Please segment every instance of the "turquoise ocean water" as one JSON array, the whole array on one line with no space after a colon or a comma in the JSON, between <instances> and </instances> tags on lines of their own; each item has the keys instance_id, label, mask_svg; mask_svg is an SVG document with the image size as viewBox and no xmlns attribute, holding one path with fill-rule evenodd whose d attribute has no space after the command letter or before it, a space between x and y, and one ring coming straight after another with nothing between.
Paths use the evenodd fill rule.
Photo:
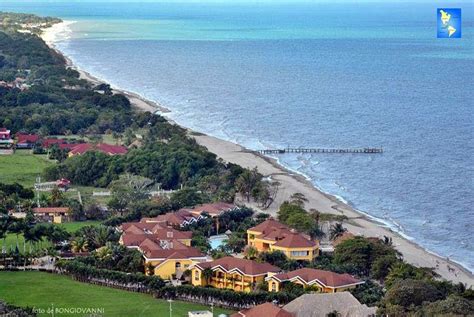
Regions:
<instances>
[{"instance_id":1,"label":"turquoise ocean water","mask_svg":"<svg viewBox=\"0 0 474 317\"><path fill-rule=\"evenodd\" d=\"M473 5L468 2L449 3L449 7L460 7L463 11L463 38L459 40L436 39L436 8L448 6L444 2L390 3L267 5L211 5L71 3L17 3L0 1L0 10L29 12L57 16L74 22L56 45L81 67L121 88L137 92L172 109L171 117L185 126L256 149L271 147L301 146L312 147L349 147L384 146L384 155L286 155L277 158L282 164L308 177L318 188L340 197L358 209L386 222L390 226L431 251L462 263L472 271L474 267L473 133L474 79Z\"/></svg>"}]
</instances>

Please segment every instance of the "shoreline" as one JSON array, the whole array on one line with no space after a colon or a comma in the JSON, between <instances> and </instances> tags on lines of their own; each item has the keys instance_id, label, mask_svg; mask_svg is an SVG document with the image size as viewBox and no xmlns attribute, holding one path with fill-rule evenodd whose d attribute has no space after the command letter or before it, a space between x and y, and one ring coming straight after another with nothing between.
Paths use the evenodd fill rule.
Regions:
<instances>
[{"instance_id":1,"label":"shoreline","mask_svg":"<svg viewBox=\"0 0 474 317\"><path fill-rule=\"evenodd\" d=\"M276 159L264 156L235 143L201 133L179 125L188 131L188 135L193 138L201 145L227 162L234 163L246 168L252 168L257 167L261 174L281 183L280 187L274 202L268 209L262 210L253 203L238 201L255 209L276 216L277 207L294 193L298 192L304 194L309 201L304 205L307 210L314 208L321 212L347 216L349 219L343 224L352 234L382 238L386 236L392 238L394 246L400 251L407 262L417 266L434 268L441 277L454 282L461 282L468 286L474 286L474 274L464 267L461 264L435 254L403 236L402 234L391 229L384 223L366 213L359 211L336 197L319 189L305 177L279 164ZM57 33L71 22L65 21L43 31L42 37L48 46L64 57L68 67L74 69L80 73L80 77L96 85L107 82L77 67L72 60L59 51L54 43ZM158 103L145 98L139 94L111 86L114 93L121 93L127 96L133 106L143 111L157 112L161 114L171 112L169 109ZM166 116L162 117L174 124L178 124Z\"/></svg>"}]
</instances>

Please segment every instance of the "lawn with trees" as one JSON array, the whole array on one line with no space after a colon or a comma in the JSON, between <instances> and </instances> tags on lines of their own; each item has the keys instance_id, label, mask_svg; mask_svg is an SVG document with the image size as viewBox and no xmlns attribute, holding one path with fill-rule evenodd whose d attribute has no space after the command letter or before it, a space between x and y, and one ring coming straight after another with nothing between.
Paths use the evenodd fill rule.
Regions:
<instances>
[{"instance_id":1,"label":"lawn with trees","mask_svg":"<svg viewBox=\"0 0 474 317\"><path fill-rule=\"evenodd\" d=\"M40 272L0 272L0 298L13 305L24 307L28 306L47 310L53 306L59 308L104 308L104 316L114 316L160 317L169 315L169 303L161 299L156 299L149 295L82 283L65 276ZM187 317L188 311L199 310L211 310L208 306L176 301L172 303L173 317ZM230 311L218 308L214 308L215 314L230 313ZM69 316L71 315L58 313L53 316ZM45 314L39 316L52 316Z\"/></svg>"}]
</instances>

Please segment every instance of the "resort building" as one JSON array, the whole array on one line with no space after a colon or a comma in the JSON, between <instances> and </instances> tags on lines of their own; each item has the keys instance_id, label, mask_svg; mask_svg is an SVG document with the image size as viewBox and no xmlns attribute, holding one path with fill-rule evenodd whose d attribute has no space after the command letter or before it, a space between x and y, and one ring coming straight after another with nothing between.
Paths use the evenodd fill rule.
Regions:
<instances>
[{"instance_id":1,"label":"resort building","mask_svg":"<svg viewBox=\"0 0 474 317\"><path fill-rule=\"evenodd\" d=\"M191 267L192 273L192 285L197 286L205 286L209 285L217 288L248 292L254 290L257 284L265 281L265 278L272 274L275 274L281 271L280 268L274 266L267 263L259 263L251 260L236 258L229 256L210 262L197 263ZM213 276L205 276L209 268Z\"/></svg>"},{"instance_id":2,"label":"resort building","mask_svg":"<svg viewBox=\"0 0 474 317\"><path fill-rule=\"evenodd\" d=\"M186 226L197 222L205 216L195 215L187 210L182 209L175 212L171 212L152 218L142 218L141 222L150 223L160 223L170 227L181 228Z\"/></svg>"},{"instance_id":3,"label":"resort building","mask_svg":"<svg viewBox=\"0 0 474 317\"><path fill-rule=\"evenodd\" d=\"M268 283L268 291L273 292L279 292L284 284L285 283L291 283L300 285L304 288L311 287L322 293L332 293L345 291L354 288L358 285L365 283L357 279L348 274L340 274L328 271L308 268L303 268L293 271L269 276L266 279Z\"/></svg>"},{"instance_id":4,"label":"resort building","mask_svg":"<svg viewBox=\"0 0 474 317\"><path fill-rule=\"evenodd\" d=\"M233 204L231 204L223 202L217 202L215 203L211 203L198 205L193 208L189 209L180 209L183 210L188 211L192 214L196 216L199 216L203 214L203 213L207 213L210 217L214 218L219 216L226 212L239 208Z\"/></svg>"},{"instance_id":5,"label":"resort building","mask_svg":"<svg viewBox=\"0 0 474 317\"><path fill-rule=\"evenodd\" d=\"M119 242L130 248L137 248L141 242L143 242L147 238L154 240L176 240L185 245L191 246L192 232L190 231L181 231L166 227L161 224L136 222L132 223L124 223L121 227L122 235Z\"/></svg>"},{"instance_id":6,"label":"resort building","mask_svg":"<svg viewBox=\"0 0 474 317\"><path fill-rule=\"evenodd\" d=\"M319 243L317 240L313 240L305 234L299 233L285 225L271 218L258 225L247 230L247 237L248 245L253 247L260 252L282 251L289 259L310 261L319 255Z\"/></svg>"},{"instance_id":7,"label":"resort building","mask_svg":"<svg viewBox=\"0 0 474 317\"><path fill-rule=\"evenodd\" d=\"M184 208L177 211L168 213L152 218L143 218L141 222L154 223L160 223L165 224L169 226L177 228L181 228L191 224L196 223L201 219L205 218L205 214L209 215L208 216L216 219L216 227L218 232L219 224L217 220L219 216L228 211L234 210L239 207L232 204L221 202L217 203L212 203L199 205L193 208Z\"/></svg>"},{"instance_id":8,"label":"resort building","mask_svg":"<svg viewBox=\"0 0 474 317\"><path fill-rule=\"evenodd\" d=\"M305 294L297 298L286 305L282 308L287 312L292 313L294 317L327 317L328 315L337 311L339 317L375 317L377 308L368 306L359 302L350 292L341 292L339 293L315 294Z\"/></svg>"},{"instance_id":9,"label":"resort building","mask_svg":"<svg viewBox=\"0 0 474 317\"><path fill-rule=\"evenodd\" d=\"M146 274L150 274L150 268L154 274L164 279L180 278L184 272L192 265L196 263L206 261L207 257L195 248L191 247L192 232L188 231L181 231L166 227L164 224L156 223L135 222L133 223L125 223L119 228L122 232L119 243L129 248L133 248L139 250L143 255L145 262L145 266Z\"/></svg>"},{"instance_id":10,"label":"resort building","mask_svg":"<svg viewBox=\"0 0 474 317\"><path fill-rule=\"evenodd\" d=\"M265 303L260 305L259 305L252 308L243 310L231 315L230 317L295 317L295 315L286 311L283 309L272 303Z\"/></svg>"},{"instance_id":11,"label":"resort building","mask_svg":"<svg viewBox=\"0 0 474 317\"><path fill-rule=\"evenodd\" d=\"M39 207L33 209L33 213L39 218L47 222L60 223L66 222L70 220L70 209L67 207L45 207L41 208Z\"/></svg>"},{"instance_id":12,"label":"resort building","mask_svg":"<svg viewBox=\"0 0 474 317\"><path fill-rule=\"evenodd\" d=\"M103 143L96 144L86 143L82 143L74 146L68 154L69 158L75 155L81 155L87 152L92 151L98 151L104 153L108 155L123 155L127 153L128 149L124 146L118 145L114 145Z\"/></svg>"}]
</instances>

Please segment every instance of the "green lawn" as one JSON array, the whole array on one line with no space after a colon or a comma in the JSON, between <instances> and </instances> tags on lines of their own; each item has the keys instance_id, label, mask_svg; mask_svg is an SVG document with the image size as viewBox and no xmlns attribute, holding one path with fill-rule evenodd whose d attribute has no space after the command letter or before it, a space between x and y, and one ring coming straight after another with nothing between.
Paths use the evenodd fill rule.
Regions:
<instances>
[{"instance_id":1,"label":"green lawn","mask_svg":"<svg viewBox=\"0 0 474 317\"><path fill-rule=\"evenodd\" d=\"M26 306L38 308L45 310L52 307L59 308L98 308L104 310L103 316L126 317L135 316L133 317L149 316L164 317L169 316L169 303L163 300L155 299L149 295L130 292L73 281L69 277L39 272L0 272L0 298L9 303L19 306ZM172 303L173 309L173 317L187 317L188 311L199 310L210 310L210 307L178 301ZM216 308L214 315L231 312ZM72 316L71 314L58 313L53 316ZM52 316L51 314L40 314L40 316Z\"/></svg>"},{"instance_id":2,"label":"green lawn","mask_svg":"<svg viewBox=\"0 0 474 317\"><path fill-rule=\"evenodd\" d=\"M18 150L12 155L0 155L0 182L10 184L16 182L26 187L33 187L36 177L41 174L44 168L54 163L46 157L48 155L34 155L28 150Z\"/></svg>"},{"instance_id":3,"label":"green lawn","mask_svg":"<svg viewBox=\"0 0 474 317\"><path fill-rule=\"evenodd\" d=\"M96 226L100 224L102 222L100 221L78 221L76 222L67 222L59 224L56 224L61 227L62 227L68 231L70 233L72 233L83 227L88 226Z\"/></svg>"}]
</instances>

